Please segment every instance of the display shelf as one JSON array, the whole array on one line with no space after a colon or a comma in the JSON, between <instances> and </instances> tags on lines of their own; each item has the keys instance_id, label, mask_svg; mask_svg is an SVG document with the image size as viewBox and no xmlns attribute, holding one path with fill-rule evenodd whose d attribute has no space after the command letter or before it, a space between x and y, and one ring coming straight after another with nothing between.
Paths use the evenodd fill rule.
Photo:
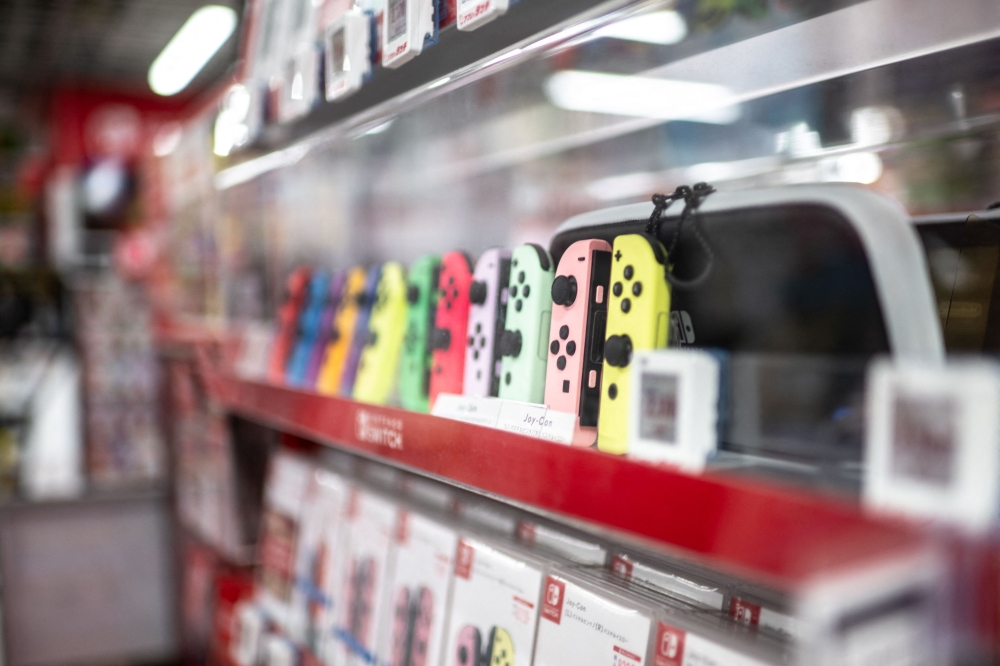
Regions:
<instances>
[{"instance_id":1,"label":"display shelf","mask_svg":"<svg viewBox=\"0 0 1000 666\"><path fill-rule=\"evenodd\" d=\"M691 476L665 468L591 450L553 444L525 436L393 408L380 407L238 378L226 373L204 371L211 394L228 410L279 430L399 466L467 488L632 537L729 573L792 591L820 577L849 572L877 562L920 552L927 544L922 533L906 524L865 516L855 505L719 474Z\"/></svg>"}]
</instances>

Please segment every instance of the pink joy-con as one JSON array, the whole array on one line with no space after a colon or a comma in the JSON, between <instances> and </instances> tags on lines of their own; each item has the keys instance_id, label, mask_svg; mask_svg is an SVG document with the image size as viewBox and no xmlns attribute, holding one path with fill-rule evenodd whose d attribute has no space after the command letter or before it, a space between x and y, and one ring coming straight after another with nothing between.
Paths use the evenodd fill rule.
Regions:
<instances>
[{"instance_id":1,"label":"pink joy-con","mask_svg":"<svg viewBox=\"0 0 1000 666\"><path fill-rule=\"evenodd\" d=\"M578 415L573 445L590 446L595 440L601 393L601 376L611 264L611 245L604 240L590 239L576 242L569 246L560 259L552 286L553 299L545 391L545 405L554 410Z\"/></svg>"},{"instance_id":2,"label":"pink joy-con","mask_svg":"<svg viewBox=\"0 0 1000 666\"><path fill-rule=\"evenodd\" d=\"M457 640L456 647L454 666L479 666L481 660L482 640L480 631L475 626L467 625L461 629Z\"/></svg>"},{"instance_id":3,"label":"pink joy-con","mask_svg":"<svg viewBox=\"0 0 1000 666\"><path fill-rule=\"evenodd\" d=\"M465 351L463 394L477 397L496 396L499 388L499 370L500 358L497 352L497 341L503 330L507 299L507 286L509 278L511 251L501 248L494 248L484 252L476 264L469 292L470 303Z\"/></svg>"},{"instance_id":4,"label":"pink joy-con","mask_svg":"<svg viewBox=\"0 0 1000 666\"><path fill-rule=\"evenodd\" d=\"M409 590L404 586L398 590L395 600L392 633L392 650L390 666L408 666L409 662L410 638L410 597Z\"/></svg>"}]
</instances>

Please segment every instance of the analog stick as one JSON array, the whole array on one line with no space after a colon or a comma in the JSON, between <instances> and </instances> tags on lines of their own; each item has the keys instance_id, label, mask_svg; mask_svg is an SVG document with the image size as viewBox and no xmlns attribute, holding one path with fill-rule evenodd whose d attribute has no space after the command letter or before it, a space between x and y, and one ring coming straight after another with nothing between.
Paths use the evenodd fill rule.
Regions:
<instances>
[{"instance_id":1,"label":"analog stick","mask_svg":"<svg viewBox=\"0 0 1000 666\"><path fill-rule=\"evenodd\" d=\"M431 339L431 349L446 350L450 347L451 340L450 329L435 328L432 332Z\"/></svg>"},{"instance_id":2,"label":"analog stick","mask_svg":"<svg viewBox=\"0 0 1000 666\"><path fill-rule=\"evenodd\" d=\"M476 281L471 284L469 293L470 301L475 304L478 305L485 303L487 295L487 287L486 282Z\"/></svg>"},{"instance_id":3,"label":"analog stick","mask_svg":"<svg viewBox=\"0 0 1000 666\"><path fill-rule=\"evenodd\" d=\"M413 285L409 285L407 293L407 299L410 304L415 304L419 299L420 292L419 287Z\"/></svg>"},{"instance_id":4,"label":"analog stick","mask_svg":"<svg viewBox=\"0 0 1000 666\"><path fill-rule=\"evenodd\" d=\"M607 338L604 349L605 355L605 359L611 366L623 368L629 364L632 354L632 344L628 335L613 335Z\"/></svg>"},{"instance_id":5,"label":"analog stick","mask_svg":"<svg viewBox=\"0 0 1000 666\"><path fill-rule=\"evenodd\" d=\"M511 356L515 357L519 355L522 345L522 336L520 332L516 331L505 330L502 335L500 341L500 353L504 356Z\"/></svg>"},{"instance_id":6,"label":"analog stick","mask_svg":"<svg viewBox=\"0 0 1000 666\"><path fill-rule=\"evenodd\" d=\"M570 306L575 300L577 293L577 282L575 276L557 276L552 284L551 293L553 302L558 305Z\"/></svg>"}]
</instances>

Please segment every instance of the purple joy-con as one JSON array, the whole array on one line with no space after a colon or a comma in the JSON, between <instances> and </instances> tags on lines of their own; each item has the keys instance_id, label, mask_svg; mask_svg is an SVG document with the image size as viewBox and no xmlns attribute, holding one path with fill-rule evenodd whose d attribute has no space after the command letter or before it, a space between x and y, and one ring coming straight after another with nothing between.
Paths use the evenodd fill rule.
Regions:
<instances>
[{"instance_id":1,"label":"purple joy-con","mask_svg":"<svg viewBox=\"0 0 1000 666\"><path fill-rule=\"evenodd\" d=\"M497 352L496 342L504 329L511 252L502 248L495 248L486 251L477 261L473 274L473 281L470 288L470 308L468 321L464 373L463 394L477 397L494 396L498 395L500 358Z\"/></svg>"}]
</instances>

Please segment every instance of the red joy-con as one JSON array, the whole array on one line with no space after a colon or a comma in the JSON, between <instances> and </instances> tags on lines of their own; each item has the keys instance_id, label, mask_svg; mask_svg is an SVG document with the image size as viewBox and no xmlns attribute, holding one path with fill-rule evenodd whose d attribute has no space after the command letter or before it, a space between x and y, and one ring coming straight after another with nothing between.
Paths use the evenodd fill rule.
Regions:
<instances>
[{"instance_id":1,"label":"red joy-con","mask_svg":"<svg viewBox=\"0 0 1000 666\"><path fill-rule=\"evenodd\" d=\"M284 383L287 361L296 339L298 329L300 313L304 302L310 275L310 269L303 267L299 267L290 274L286 282L286 295L277 315L277 328L271 349L268 365L267 376L269 381L275 383Z\"/></svg>"},{"instance_id":2,"label":"red joy-con","mask_svg":"<svg viewBox=\"0 0 1000 666\"><path fill-rule=\"evenodd\" d=\"M409 666L427 666L429 643L431 637L434 615L433 594L427 587L420 587L417 592L417 597L414 601L416 608L410 652Z\"/></svg>"},{"instance_id":3,"label":"red joy-con","mask_svg":"<svg viewBox=\"0 0 1000 666\"><path fill-rule=\"evenodd\" d=\"M549 340L549 354L546 373L545 404L553 410L578 415L573 441L573 445L590 446L596 439L596 427L600 396L604 337L612 247L607 241L592 239L575 242L563 253L558 265L552 291L553 301Z\"/></svg>"},{"instance_id":4,"label":"red joy-con","mask_svg":"<svg viewBox=\"0 0 1000 666\"><path fill-rule=\"evenodd\" d=\"M441 259L439 283L439 296L437 305L435 327L431 334L431 342L433 350L429 397L431 408L440 393L462 394L463 389L466 336L470 304L469 291L472 280L472 262L463 252L453 251L444 254Z\"/></svg>"}]
</instances>

